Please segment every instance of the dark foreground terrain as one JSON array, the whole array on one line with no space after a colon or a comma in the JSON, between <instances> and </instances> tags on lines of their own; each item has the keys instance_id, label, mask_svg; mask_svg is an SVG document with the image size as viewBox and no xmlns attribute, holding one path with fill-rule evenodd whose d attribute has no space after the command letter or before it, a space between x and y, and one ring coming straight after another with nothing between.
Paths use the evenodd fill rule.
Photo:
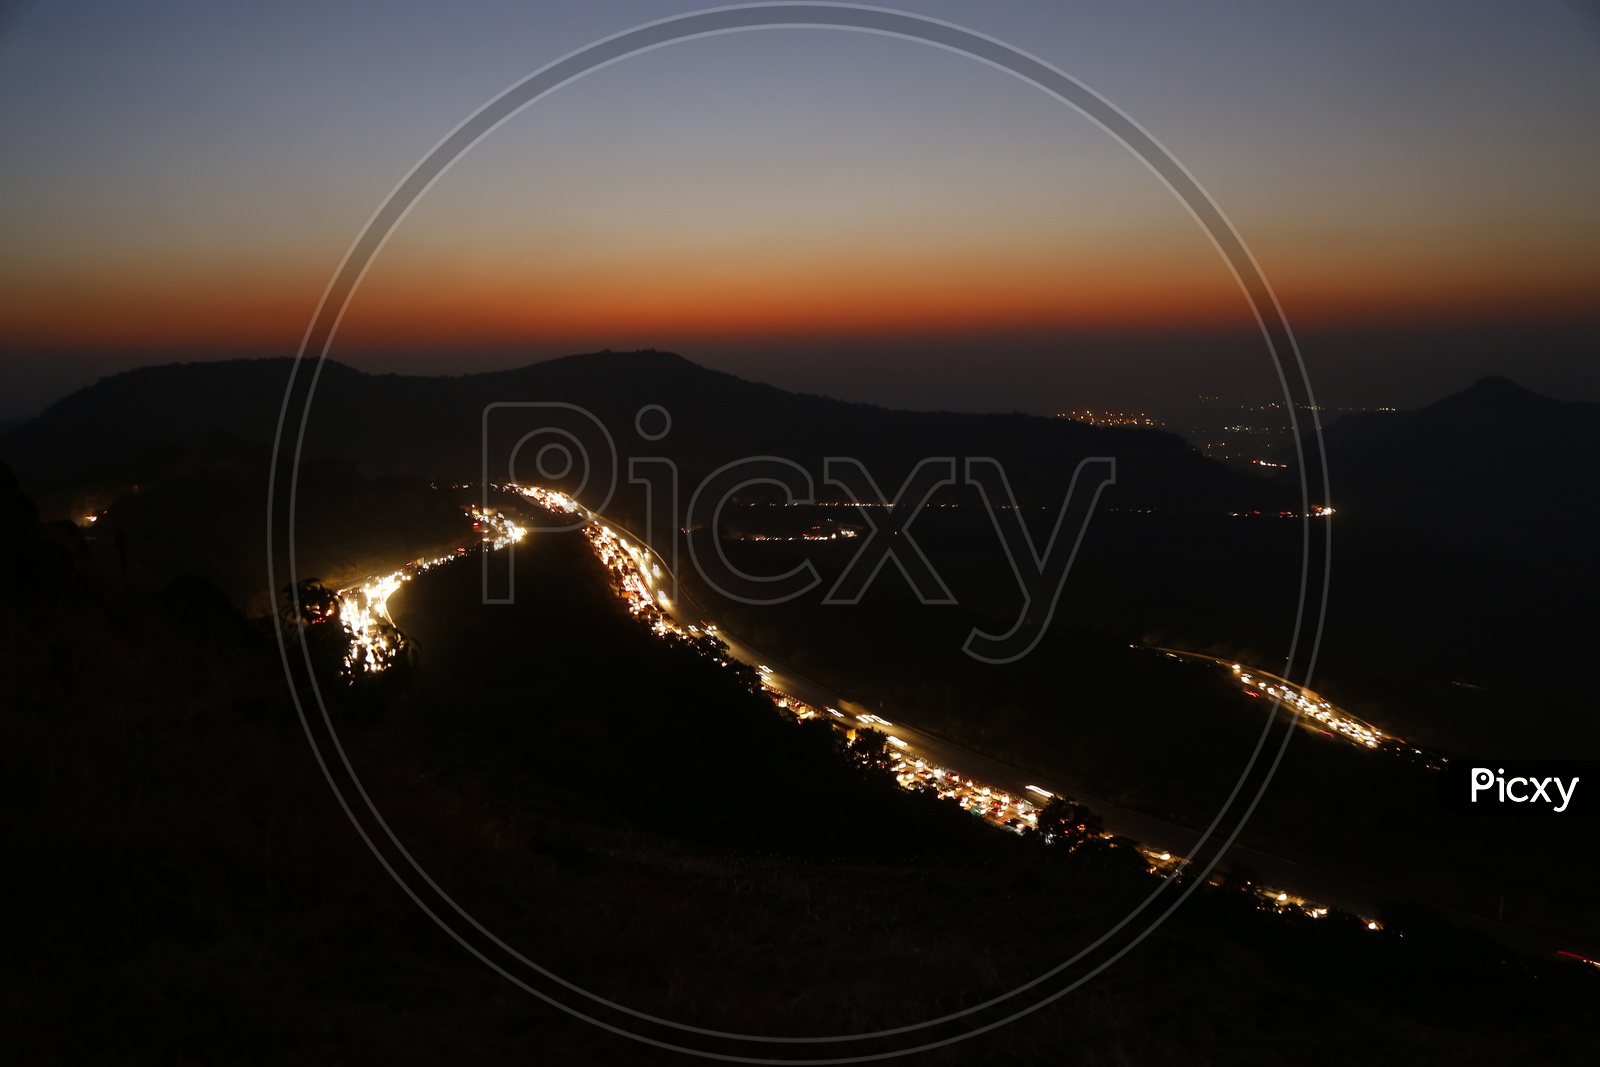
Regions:
<instances>
[{"instance_id":1,"label":"dark foreground terrain","mask_svg":"<svg viewBox=\"0 0 1600 1067\"><path fill-rule=\"evenodd\" d=\"M561 977L636 1010L704 1028L786 1036L840 1034L913 1024L1009 992L1091 942L1159 884L1122 850L1054 847L992 831L943 804L901 791L829 731L796 726L777 716L734 669L655 638L622 612L578 537L543 535L518 550L519 604L483 609L470 560L419 577L396 600L396 618L415 640L401 686L327 688L345 758L416 863L487 930ZM69 527L42 527L6 472L0 472L0 753L0 812L13 920L0 946L0 1058L9 1063L687 1063L688 1059L579 1021L481 964L403 894L353 829L305 740L269 621L248 621L205 583L182 580L157 593L131 592L97 567ZM1522 960L1400 904L1377 934L1340 915L1317 921L1260 912L1244 892L1203 887L1161 927L1084 985L1008 1026L909 1059L919 1063L1588 1063L1600 1000L1600 974L1583 965ZM565 990L523 965L511 975L566 1007L696 1048L790 1058L796 1049L725 1042L645 1024ZM892 1050L887 1041L799 1047L800 1058ZM1085 958L1100 964L1124 936Z\"/></svg>"}]
</instances>

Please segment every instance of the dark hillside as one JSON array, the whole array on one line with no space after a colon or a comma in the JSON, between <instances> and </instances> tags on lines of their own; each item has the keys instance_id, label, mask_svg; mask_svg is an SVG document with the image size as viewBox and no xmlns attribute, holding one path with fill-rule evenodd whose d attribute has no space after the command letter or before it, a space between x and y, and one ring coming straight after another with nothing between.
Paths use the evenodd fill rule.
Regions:
<instances>
[{"instance_id":1,"label":"dark hillside","mask_svg":"<svg viewBox=\"0 0 1600 1067\"><path fill-rule=\"evenodd\" d=\"M1343 510L1375 520L1434 532L1467 548L1506 555L1561 571L1600 574L1600 559L1593 550L1594 532L1600 519L1600 404L1554 400L1532 392L1503 377L1491 377L1420 410L1339 420L1325 432L1335 501Z\"/></svg>"},{"instance_id":2,"label":"dark hillside","mask_svg":"<svg viewBox=\"0 0 1600 1067\"><path fill-rule=\"evenodd\" d=\"M704 1026L787 1034L851 1032L923 1019L1036 975L1126 911L1129 889L1149 876L1066 859L925 808L803 743L783 751L801 729L752 704L731 672L647 643L595 593L598 575L549 540L526 559L541 597L509 615L463 612L452 568L432 572L406 590L420 646L413 691L375 719L342 730L346 755L412 855L480 921L555 972L639 1009ZM382 873L331 796L301 732L269 634L194 581L152 595L120 590L84 568L68 532L42 528L0 467L0 541L9 549L1 601L0 830L9 847L12 901L26 917L0 945L0 1053L15 1063L678 1063L684 1059L605 1033L517 991L446 936ZM1294 921L1253 910L1242 894L1207 889L1149 940L1073 995L1001 1030L905 1062L1041 1064L1062 1062L1430 1063L1581 1062L1595 1021L1592 974L1549 964L1530 969L1421 915L1395 918L1410 937L1370 933L1340 919Z\"/></svg>"},{"instance_id":3,"label":"dark hillside","mask_svg":"<svg viewBox=\"0 0 1600 1067\"><path fill-rule=\"evenodd\" d=\"M1205 460L1176 437L1156 431L1096 428L1065 420L1024 416L905 412L792 393L706 369L671 353L639 352L571 356L505 372L433 378L364 374L330 361L319 372L306 443L307 454L351 461L372 472L392 471L447 481L476 479L482 467L484 407L494 403L562 402L593 412L611 435L620 456L665 454L678 461L688 486L730 459L759 455L789 455L820 473L823 455L859 456L870 461L889 493L917 460L927 456L998 456L1006 462L1017 492L1055 498L1079 457L1115 454L1121 464L1118 493L1140 506L1197 507L1209 510L1272 505L1279 491ZM115 472L129 460L223 431L250 443L271 444L292 362L286 359L155 366L114 376L69 397L0 439L0 450L29 487L45 489ZM522 434L558 416L508 410L492 416L491 477L504 479L503 463ZM635 414L649 403L666 407L674 419L671 433L658 443L641 440L634 431Z\"/></svg>"}]
</instances>

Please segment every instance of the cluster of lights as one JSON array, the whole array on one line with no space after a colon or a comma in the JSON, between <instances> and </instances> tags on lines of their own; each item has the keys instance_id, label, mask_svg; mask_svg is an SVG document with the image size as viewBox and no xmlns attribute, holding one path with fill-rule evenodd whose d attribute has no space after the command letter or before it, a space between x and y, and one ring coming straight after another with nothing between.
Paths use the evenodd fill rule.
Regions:
<instances>
[{"instance_id":1,"label":"cluster of lights","mask_svg":"<svg viewBox=\"0 0 1600 1067\"><path fill-rule=\"evenodd\" d=\"M583 531L601 564L616 578L616 588L631 614L647 622L658 635L693 640L702 637L698 627L681 625L668 614L671 605L665 593L651 589L661 573L646 547L621 534L564 494L541 487L510 487L538 505L563 514L583 514L591 519ZM954 800L960 807L1004 828L1020 832L1023 824L1037 825L1037 806L911 755L908 742L890 733L887 738L895 753L889 770L904 789L932 788L941 799ZM833 708L819 708L783 693L771 685L772 668L758 664L761 688L777 709L800 721L829 716L838 728L847 728L844 714ZM856 717L863 725L874 727L893 727L890 721L866 712Z\"/></svg>"},{"instance_id":2,"label":"cluster of lights","mask_svg":"<svg viewBox=\"0 0 1600 1067\"><path fill-rule=\"evenodd\" d=\"M1024 824L1036 827L1038 808L1024 798L1015 798L1004 792L913 755L907 742L895 735L887 734L887 740L896 750L890 768L898 784L907 789L932 789L940 799L954 802L965 811L983 818L999 827L1021 833ZM869 725L893 726L881 717L868 714L856 717Z\"/></svg>"},{"instance_id":3,"label":"cluster of lights","mask_svg":"<svg viewBox=\"0 0 1600 1067\"><path fill-rule=\"evenodd\" d=\"M1019 833L1023 832L1024 825L1036 828L1039 808L1024 798L1015 797L941 768L925 766L922 760L907 765L897 764L897 779L908 788L934 788L941 799L954 801L963 809L1001 827Z\"/></svg>"},{"instance_id":4,"label":"cluster of lights","mask_svg":"<svg viewBox=\"0 0 1600 1067\"><path fill-rule=\"evenodd\" d=\"M659 632L669 631L680 632L675 623L662 609L671 605L664 591L652 590L654 580L660 576L659 566L649 562L647 550L620 535L610 527L598 522L592 522L584 527L584 533L600 561L616 578L618 591L632 615L643 619Z\"/></svg>"},{"instance_id":5,"label":"cluster of lights","mask_svg":"<svg viewBox=\"0 0 1600 1067\"><path fill-rule=\"evenodd\" d=\"M1284 510L1264 513L1258 510L1250 511L1233 511L1228 513L1230 517L1259 517L1264 514L1270 517L1286 518L1293 519L1302 517L1301 513L1290 510ZM1309 517L1324 518L1332 516L1336 511L1333 507L1325 505L1317 505L1312 507L1309 513Z\"/></svg>"},{"instance_id":6,"label":"cluster of lights","mask_svg":"<svg viewBox=\"0 0 1600 1067\"><path fill-rule=\"evenodd\" d=\"M1058 413L1056 418L1066 418L1092 425L1109 426L1165 426L1163 422L1144 412L1133 413L1084 410Z\"/></svg>"},{"instance_id":7,"label":"cluster of lights","mask_svg":"<svg viewBox=\"0 0 1600 1067\"><path fill-rule=\"evenodd\" d=\"M693 641L709 637L715 628L710 626L704 635L699 627L681 625L667 613L672 605L663 592L651 590L661 573L648 548L617 532L566 494L544 488L509 485L504 487L547 509L562 514L581 514L590 520L583 530L601 564L617 578L617 592L625 601L630 613L648 623L657 635ZM886 737L894 752L889 769L898 784L907 789L932 789L941 800L948 800L997 827L1019 833L1037 825L1040 807L1025 797L1017 797L916 756L908 742L890 732ZM779 690L772 685L772 667L757 665L762 690L772 701L775 708L801 722L827 716L835 727L853 732L845 714L832 707L819 708ZM1287 892L1261 887L1251 887L1263 906L1284 910L1292 907L1316 918L1325 917L1330 910ZM1347 722L1377 738L1384 735L1358 721L1332 715L1332 706L1308 691L1293 692L1284 684L1282 694L1315 716L1319 710L1329 717L1321 721ZM1150 863L1151 872L1167 876L1187 863L1186 859L1139 845L1137 849ZM864 726L894 729L890 721L869 712L854 717ZM1026 790L1047 801L1055 795L1038 785L1027 785ZM1241 665L1233 665L1243 684L1251 682ZM1376 920L1364 920L1368 930L1381 929ZM514 526L516 540L523 532Z\"/></svg>"},{"instance_id":8,"label":"cluster of lights","mask_svg":"<svg viewBox=\"0 0 1600 1067\"><path fill-rule=\"evenodd\" d=\"M1385 748L1400 749L1406 746L1405 742L1338 708L1314 691L1293 685L1285 680L1232 662L1229 669L1248 695L1258 696L1263 692L1292 707L1351 742L1370 749ZM1226 663L1213 657L1193 653L1162 649L1167 658L1178 659L1188 657ZM1420 749L1412 749L1413 753L1422 754ZM1317 729L1306 722L1307 729Z\"/></svg>"},{"instance_id":9,"label":"cluster of lights","mask_svg":"<svg viewBox=\"0 0 1600 1067\"><path fill-rule=\"evenodd\" d=\"M785 507L797 507L801 506L814 507L878 508L890 508L896 506L894 502L877 502L871 501L859 502L852 500L821 500L805 502L791 500L782 502L771 500L749 502L748 506ZM952 506L947 504L939 505L931 504L927 506Z\"/></svg>"},{"instance_id":10,"label":"cluster of lights","mask_svg":"<svg viewBox=\"0 0 1600 1067\"><path fill-rule=\"evenodd\" d=\"M1314 692L1277 680L1275 684L1259 681L1237 662L1230 667L1241 685L1256 688L1290 705L1355 744L1376 750L1385 739L1398 743L1399 739L1389 737L1380 730L1340 710Z\"/></svg>"},{"instance_id":11,"label":"cluster of lights","mask_svg":"<svg viewBox=\"0 0 1600 1067\"><path fill-rule=\"evenodd\" d=\"M540 487L508 486L506 488L519 494L541 507L558 514L576 514L583 510L581 505L571 497L561 492Z\"/></svg>"},{"instance_id":12,"label":"cluster of lights","mask_svg":"<svg viewBox=\"0 0 1600 1067\"><path fill-rule=\"evenodd\" d=\"M631 614L645 622L657 635L693 642L703 638L698 627L680 625L667 611L673 606L665 591L656 588L654 584L664 576L660 565L652 560L649 548L632 540L604 522L569 495L543 487L508 484L502 488L519 494L534 504L558 514L580 516L589 520L582 530L601 565L615 578L617 591Z\"/></svg>"},{"instance_id":13,"label":"cluster of lights","mask_svg":"<svg viewBox=\"0 0 1600 1067\"><path fill-rule=\"evenodd\" d=\"M955 802L964 810L987 820L998 827L1020 833L1027 826L1036 826L1039 808L1025 798L1015 797L910 753L911 744L891 733L884 736L894 751L889 769L900 786L909 790L930 789L941 799ZM829 716L837 728L851 730L845 714L832 707L819 708L782 693L768 684L772 669L763 665L758 667L763 689L778 708L800 721ZM864 713L854 717L867 727L894 727L888 720L871 713ZM1031 789L1046 799L1053 794L1031 785Z\"/></svg>"},{"instance_id":14,"label":"cluster of lights","mask_svg":"<svg viewBox=\"0 0 1600 1067\"><path fill-rule=\"evenodd\" d=\"M339 619L348 637L349 645L344 655L343 670L347 677L363 673L376 673L386 669L400 652L400 642L387 615L387 599L406 579L401 571L339 592Z\"/></svg>"},{"instance_id":15,"label":"cluster of lights","mask_svg":"<svg viewBox=\"0 0 1600 1067\"><path fill-rule=\"evenodd\" d=\"M1268 885L1246 882L1246 889L1255 900L1258 910L1281 913L1294 911L1313 919L1321 919L1329 916L1331 909L1299 895ZM1160 850L1137 844L1136 849L1147 862L1149 871L1162 877L1170 877L1185 867L1191 861L1168 851ZM1360 920L1367 931L1382 930L1382 924L1373 918L1362 916ZM1208 883L1218 887L1226 884L1220 876L1213 875Z\"/></svg>"},{"instance_id":16,"label":"cluster of lights","mask_svg":"<svg viewBox=\"0 0 1600 1067\"><path fill-rule=\"evenodd\" d=\"M740 538L728 538L732 540L742 540L758 542L790 541L832 541L841 538L849 539L859 537L859 532L853 529L846 528L835 531L820 533L815 531L793 536L762 534L756 534Z\"/></svg>"},{"instance_id":17,"label":"cluster of lights","mask_svg":"<svg viewBox=\"0 0 1600 1067\"><path fill-rule=\"evenodd\" d=\"M343 588L337 592L339 620L348 638L348 647L343 658L343 672L347 678L380 672L392 665L405 646L389 615L387 605L390 597L415 575L462 557L468 550L461 546L450 554L427 560L417 560L390 574L366 579L359 585ZM525 529L498 512L491 513L474 507L468 511L475 527L482 531L481 542L486 550L499 549L520 541L526 534Z\"/></svg>"}]
</instances>

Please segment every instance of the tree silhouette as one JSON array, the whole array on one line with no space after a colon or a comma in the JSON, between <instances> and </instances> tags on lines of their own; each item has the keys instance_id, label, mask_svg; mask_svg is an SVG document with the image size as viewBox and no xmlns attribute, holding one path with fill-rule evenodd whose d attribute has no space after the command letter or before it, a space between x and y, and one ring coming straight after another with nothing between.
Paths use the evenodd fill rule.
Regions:
<instances>
[{"instance_id":1,"label":"tree silhouette","mask_svg":"<svg viewBox=\"0 0 1600 1067\"><path fill-rule=\"evenodd\" d=\"M897 754L890 748L886 735L877 731L864 729L858 731L849 748L850 753L863 768L886 770L893 764Z\"/></svg>"},{"instance_id":2,"label":"tree silhouette","mask_svg":"<svg viewBox=\"0 0 1600 1067\"><path fill-rule=\"evenodd\" d=\"M1099 845L1103 842L1104 828L1100 817L1089 808L1075 801L1060 797L1053 797L1038 814L1037 831L1046 845L1063 848L1069 853L1091 845Z\"/></svg>"},{"instance_id":3,"label":"tree silhouette","mask_svg":"<svg viewBox=\"0 0 1600 1067\"><path fill-rule=\"evenodd\" d=\"M337 626L339 618L339 600L337 592L325 586L317 579L304 579L296 586L285 586L281 592L280 615L286 636L299 636L305 629L331 622Z\"/></svg>"}]
</instances>

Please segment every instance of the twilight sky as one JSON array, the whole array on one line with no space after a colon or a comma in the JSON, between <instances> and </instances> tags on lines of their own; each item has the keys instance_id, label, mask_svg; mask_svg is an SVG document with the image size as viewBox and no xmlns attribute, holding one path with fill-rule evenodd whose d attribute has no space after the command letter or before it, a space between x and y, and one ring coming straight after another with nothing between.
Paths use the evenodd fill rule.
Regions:
<instances>
[{"instance_id":1,"label":"twilight sky","mask_svg":"<svg viewBox=\"0 0 1600 1067\"><path fill-rule=\"evenodd\" d=\"M670 46L593 73L526 109L460 160L418 204L373 265L336 338L332 357L369 370L455 373L513 366L574 351L654 347L777 385L899 406L1046 411L1089 405L1158 408L1201 393L1270 398L1273 375L1241 294L1204 233L1150 171L1088 120L1034 88L973 60L903 40L831 29L744 32ZM1237 3L908 0L899 9L952 21L1026 50L1081 80L1143 125L1199 179L1244 237L1301 336L1314 387L1327 404L1422 404L1494 371L1558 397L1600 398L1600 16L1580 2ZM294 353L323 287L368 216L409 168L476 107L536 69L607 34L707 5L667 1L244 4L12 3L0 12L0 420L25 415L105 373L150 362Z\"/></svg>"}]
</instances>

